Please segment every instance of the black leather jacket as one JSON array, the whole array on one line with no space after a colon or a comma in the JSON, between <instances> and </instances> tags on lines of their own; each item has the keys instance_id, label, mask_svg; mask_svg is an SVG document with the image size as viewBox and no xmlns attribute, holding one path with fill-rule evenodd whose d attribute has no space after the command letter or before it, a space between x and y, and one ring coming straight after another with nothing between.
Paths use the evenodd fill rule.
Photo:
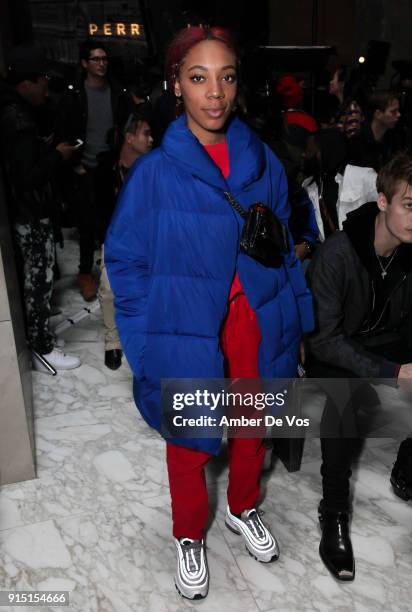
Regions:
<instances>
[{"instance_id":1,"label":"black leather jacket","mask_svg":"<svg viewBox=\"0 0 412 612\"><path fill-rule=\"evenodd\" d=\"M33 108L14 89L1 81L0 86L0 131L1 155L6 177L6 188L8 196L9 212L12 222L26 224L55 216L57 199L53 183L57 170L63 160L61 154L53 148L47 147L40 135Z\"/></svg>"},{"instance_id":2,"label":"black leather jacket","mask_svg":"<svg viewBox=\"0 0 412 612\"><path fill-rule=\"evenodd\" d=\"M68 89L63 97L59 106L55 136L57 141L73 141L79 138L85 143L86 138L88 114L88 103L83 79L72 89ZM118 134L126 122L129 115L135 108L130 93L126 88L122 88L117 82L109 81L114 128L108 136L108 143L111 150L115 150L118 140Z\"/></svg>"},{"instance_id":3,"label":"black leather jacket","mask_svg":"<svg viewBox=\"0 0 412 612\"><path fill-rule=\"evenodd\" d=\"M368 347L385 345L400 341L412 350L412 244L402 244L391 268L391 284L380 315L375 316L375 322L370 324L374 295L374 283L371 271L376 259L373 245L375 220L378 210L376 203L368 203L349 214L342 231L332 234L316 252L308 269L308 281L313 294L315 308L316 330L308 337L311 354L319 361L353 371L357 376L369 378L392 378L397 366L372 352Z\"/></svg>"}]
</instances>

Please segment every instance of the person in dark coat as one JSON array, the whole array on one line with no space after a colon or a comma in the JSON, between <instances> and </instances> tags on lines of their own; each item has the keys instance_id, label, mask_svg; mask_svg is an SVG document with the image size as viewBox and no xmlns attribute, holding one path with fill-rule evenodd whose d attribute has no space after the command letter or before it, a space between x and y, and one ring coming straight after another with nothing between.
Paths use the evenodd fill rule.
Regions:
<instances>
[{"instance_id":1,"label":"person in dark coat","mask_svg":"<svg viewBox=\"0 0 412 612\"><path fill-rule=\"evenodd\" d=\"M57 121L57 135L67 141L80 140L83 144L73 166L72 182L77 185L76 204L76 215L79 234L80 257L78 281L80 291L86 302L96 299L97 285L92 273L96 243L101 245L115 205L115 192L113 167L116 161L116 152L117 136L130 114L134 109L134 103L129 91L107 77L109 57L104 46L97 41L88 40L80 45L80 62L82 70L82 78L75 86L71 85L62 100Z\"/></svg>"},{"instance_id":2,"label":"person in dark coat","mask_svg":"<svg viewBox=\"0 0 412 612\"><path fill-rule=\"evenodd\" d=\"M139 159L129 173L105 241L105 261L115 300L116 318L124 352L133 371L135 400L141 413L150 425L161 432L161 379L268 378L296 376L301 335L313 326L311 299L291 241L289 250L278 267L267 267L239 250L243 219L228 202L230 193L245 210L256 201L264 202L286 226L289 215L286 174L277 158L233 112L237 94L238 58L231 36L222 28L191 27L181 31L171 43L167 58L167 77L181 116L170 125L159 148ZM173 531L177 552L176 588L189 599L206 597L210 585L204 543L208 514L208 501L204 468L212 456L219 453L221 442L220 432L203 437L200 429L190 428L188 437L167 438L167 462L172 503ZM262 563L278 559L278 543L260 517L257 508L260 490L259 482L265 450L263 437L234 437L229 440L229 481L226 526L243 537L248 551Z\"/></svg>"},{"instance_id":3,"label":"person in dark coat","mask_svg":"<svg viewBox=\"0 0 412 612\"><path fill-rule=\"evenodd\" d=\"M361 404L370 405L370 386L352 379L391 379L401 385L412 378L412 156L400 153L381 169L377 181L378 200L364 205L349 214L343 225L343 231L334 233L316 252L308 270L308 275L315 303L316 329L309 336L310 357L308 371L312 377L323 378L347 379L352 392L345 416L354 417ZM320 556L328 568L338 580L354 580L355 564L349 532L351 462L356 442L345 431L347 420L341 426L332 396L327 401L322 419L321 432L323 495L319 510L322 533ZM395 493L405 500L412 499L412 439L407 439L401 444L391 478ZM344 389L334 381L336 389Z\"/></svg>"},{"instance_id":4,"label":"person in dark coat","mask_svg":"<svg viewBox=\"0 0 412 612\"><path fill-rule=\"evenodd\" d=\"M364 119L361 103L364 98L361 85L357 76L359 70L355 69L350 72L348 66L343 65L337 68L333 74L329 84L329 90L330 94L336 97L339 102L339 106L335 115L331 123L331 127L335 127L343 131L348 138L352 138L360 133Z\"/></svg>"},{"instance_id":5,"label":"person in dark coat","mask_svg":"<svg viewBox=\"0 0 412 612\"><path fill-rule=\"evenodd\" d=\"M374 168L377 172L386 163L398 152L404 148L404 139L401 131L397 127L401 114L399 100L397 94L389 90L375 91L366 102L366 120L363 124L360 132L349 141L348 163L358 166Z\"/></svg>"},{"instance_id":6,"label":"person in dark coat","mask_svg":"<svg viewBox=\"0 0 412 612\"><path fill-rule=\"evenodd\" d=\"M71 369L80 366L80 359L76 356L67 354L55 347L55 338L49 327L50 303L53 287L55 248L53 221L58 215L59 203L55 188L56 173L77 149L66 142L59 142L55 147L41 136L36 111L45 104L48 94L48 65L40 50L32 47L20 46L9 50L7 80L0 83L0 131L1 155L5 173L9 213L17 255L17 266L22 286L26 319L26 328L28 343L33 351L47 360L56 370ZM33 366L41 371L46 371L39 358L34 358Z\"/></svg>"}]
</instances>

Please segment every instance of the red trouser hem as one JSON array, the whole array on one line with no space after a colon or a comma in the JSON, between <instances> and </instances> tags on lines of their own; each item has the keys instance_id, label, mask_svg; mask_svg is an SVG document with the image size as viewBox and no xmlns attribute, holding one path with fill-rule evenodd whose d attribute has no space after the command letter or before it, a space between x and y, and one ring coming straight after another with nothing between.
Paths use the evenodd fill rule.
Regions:
<instances>
[{"instance_id":1,"label":"red trouser hem","mask_svg":"<svg viewBox=\"0 0 412 612\"><path fill-rule=\"evenodd\" d=\"M204 536L208 519L208 495L205 474L205 467L212 455L208 453L168 443L166 451L172 508L173 526L173 534L175 538L186 537L201 540ZM239 293L230 301L228 312L221 334L221 344L225 359L225 375L229 378L259 378L258 363L258 353L261 337L255 313L250 306L244 293ZM241 438L235 437L228 440L229 465L228 502L231 512L239 514L246 509L255 507L260 495L260 476L265 454L264 438ZM232 287L241 290L240 282L236 274Z\"/></svg>"},{"instance_id":2,"label":"red trouser hem","mask_svg":"<svg viewBox=\"0 0 412 612\"><path fill-rule=\"evenodd\" d=\"M208 495L205 476L205 467L212 455L208 453L167 443L167 463L172 504L173 530L174 537L179 538L184 536L193 539L203 539L208 521ZM246 438L233 438L228 441L229 461L229 482L227 492L228 504L232 513L239 514L246 509L255 507L260 495L260 475L265 454L264 439Z\"/></svg>"}]
</instances>

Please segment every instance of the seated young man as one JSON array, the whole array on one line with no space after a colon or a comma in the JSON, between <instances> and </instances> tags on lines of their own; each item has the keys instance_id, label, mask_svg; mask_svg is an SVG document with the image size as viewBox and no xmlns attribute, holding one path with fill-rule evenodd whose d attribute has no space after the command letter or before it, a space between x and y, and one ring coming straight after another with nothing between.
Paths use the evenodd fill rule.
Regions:
<instances>
[{"instance_id":1,"label":"seated young man","mask_svg":"<svg viewBox=\"0 0 412 612\"><path fill-rule=\"evenodd\" d=\"M320 378L391 378L401 384L412 376L412 156L402 152L395 157L380 170L377 180L378 203L368 203L349 214L342 230L332 235L317 251L307 271L314 299L317 327L309 338L310 360L310 375ZM354 580L355 566L348 526L351 463L355 441L350 438L323 438L321 440L323 497L319 509L322 532L320 555L328 569L340 580ZM391 478L395 493L405 500L412 499L412 439L407 439L401 444ZM328 399L320 427L333 419L333 401ZM360 401L352 395L352 404L355 413Z\"/></svg>"}]
</instances>

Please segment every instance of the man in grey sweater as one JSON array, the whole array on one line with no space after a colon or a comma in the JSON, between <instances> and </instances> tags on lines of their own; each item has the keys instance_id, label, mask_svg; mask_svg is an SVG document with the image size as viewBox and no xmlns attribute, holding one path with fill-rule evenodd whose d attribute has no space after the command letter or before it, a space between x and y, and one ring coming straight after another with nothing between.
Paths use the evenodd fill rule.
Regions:
<instances>
[{"instance_id":1,"label":"man in grey sweater","mask_svg":"<svg viewBox=\"0 0 412 612\"><path fill-rule=\"evenodd\" d=\"M58 123L63 137L67 140L81 139L84 145L74 167L76 181L78 185L77 218L80 246L79 287L84 299L90 301L96 298L97 286L92 274L96 242L102 244L114 207L115 199L113 166L116 160L115 142L116 136L134 107L130 93L107 78L109 57L103 44L89 39L80 46L80 63L83 70L83 77L77 86L68 90L62 102L60 116Z\"/></svg>"},{"instance_id":2,"label":"man in grey sweater","mask_svg":"<svg viewBox=\"0 0 412 612\"><path fill-rule=\"evenodd\" d=\"M309 338L310 358L309 373L314 378L380 378L391 379L401 385L412 379L412 155L400 154L383 167L377 178L378 203L368 203L349 214L342 231L334 234L322 245L315 255L308 270L308 279L313 293L317 326ZM322 459L323 498L319 508L322 536L320 547L321 559L338 580L354 580L355 566L348 527L351 466L355 440L345 437L323 437L321 441ZM412 499L412 439L406 439L401 445L391 478L395 493L405 500ZM321 434L333 422L338 420L332 397L328 398L322 419ZM360 381L349 405L355 414L363 391L371 389Z\"/></svg>"}]
</instances>

